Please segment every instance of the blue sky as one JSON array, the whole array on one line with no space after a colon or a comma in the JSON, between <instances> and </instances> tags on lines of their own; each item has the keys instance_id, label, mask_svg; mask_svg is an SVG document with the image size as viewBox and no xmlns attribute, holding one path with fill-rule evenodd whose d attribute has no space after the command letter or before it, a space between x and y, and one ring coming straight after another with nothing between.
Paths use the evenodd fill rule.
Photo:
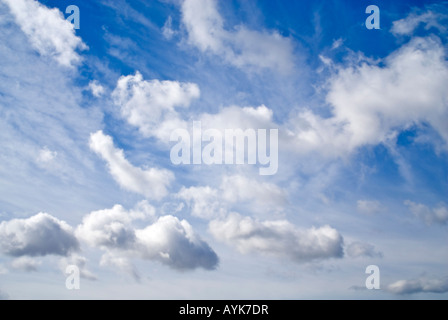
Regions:
<instances>
[{"instance_id":1,"label":"blue sky","mask_svg":"<svg viewBox=\"0 0 448 320\"><path fill-rule=\"evenodd\" d=\"M195 0L113 1L0 0L0 182L0 298L127 299L442 299L448 298L448 165L448 86L447 39L448 2L439 1L342 1ZM278 129L279 171L273 176L260 176L256 165L174 165L170 158L170 134L177 129L191 130L194 121L200 121L206 129ZM66 290L66 265L77 265L81 272L81 290ZM377 265L381 272L381 290L365 289L368 265ZM367 30L365 23L369 4L380 7L380 29ZM77 5L80 11L80 30L66 21L66 6Z\"/></svg>"}]
</instances>

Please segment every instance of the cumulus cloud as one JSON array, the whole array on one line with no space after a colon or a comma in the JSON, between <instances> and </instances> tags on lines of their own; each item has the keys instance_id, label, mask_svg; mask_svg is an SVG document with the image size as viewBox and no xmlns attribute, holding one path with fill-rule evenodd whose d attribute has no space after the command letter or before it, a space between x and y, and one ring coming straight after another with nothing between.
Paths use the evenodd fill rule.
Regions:
<instances>
[{"instance_id":1,"label":"cumulus cloud","mask_svg":"<svg viewBox=\"0 0 448 320\"><path fill-rule=\"evenodd\" d=\"M271 214L282 211L284 206L287 202L287 195L285 191L276 185L268 182L260 181L255 178L249 178L243 175L233 175L229 176L224 176L219 188L213 188L209 186L203 187L198 187L182 188L176 196L185 201L191 209L191 214L197 217L210 220L216 218L225 216L229 210L237 206L244 206L244 209L254 213L267 213Z\"/></svg>"},{"instance_id":2,"label":"cumulus cloud","mask_svg":"<svg viewBox=\"0 0 448 320\"><path fill-rule=\"evenodd\" d=\"M106 255L102 259L102 265L112 265L129 272L138 280L138 274L129 259L134 258L157 261L177 270L189 270L199 268L210 270L215 269L218 263L218 258L216 254L207 243L200 239L188 222L172 216L164 216L157 219L151 214L140 211L141 205L130 211L125 210L122 206L116 204L113 208L94 212L84 217L83 222L76 230L77 236L91 246L98 247L106 251ZM142 229L135 228L132 222L136 219L143 219L148 218L154 221L146 227Z\"/></svg>"},{"instance_id":3,"label":"cumulus cloud","mask_svg":"<svg viewBox=\"0 0 448 320\"><path fill-rule=\"evenodd\" d=\"M358 240L347 245L346 250L347 255L350 257L354 258L363 257L378 258L382 258L383 254L375 249L375 246L372 245L368 243L359 242Z\"/></svg>"},{"instance_id":4,"label":"cumulus cloud","mask_svg":"<svg viewBox=\"0 0 448 320\"><path fill-rule=\"evenodd\" d=\"M34 256L57 255L65 256L79 249L79 245L71 227L65 222L45 213L40 213L27 219L16 219L0 223L0 251L5 254L16 257L25 256Z\"/></svg>"},{"instance_id":5,"label":"cumulus cloud","mask_svg":"<svg viewBox=\"0 0 448 320\"><path fill-rule=\"evenodd\" d=\"M191 215L204 219L210 219L215 218L222 215L226 213L225 205L220 197L219 190L207 186L205 187L193 187L187 188L183 187L178 193L177 195L180 199L184 200L191 209Z\"/></svg>"},{"instance_id":6,"label":"cumulus cloud","mask_svg":"<svg viewBox=\"0 0 448 320\"><path fill-rule=\"evenodd\" d=\"M105 88L96 80L92 81L91 81L88 86L89 89L93 95L94 96L98 98L102 96L105 92Z\"/></svg>"},{"instance_id":7,"label":"cumulus cloud","mask_svg":"<svg viewBox=\"0 0 448 320\"><path fill-rule=\"evenodd\" d=\"M117 205L110 209L96 211L84 217L81 225L79 225L76 231L76 235L91 246L103 248L117 248L124 249L132 247L136 239L134 228L130 224L134 218L121 205Z\"/></svg>"},{"instance_id":8,"label":"cumulus cloud","mask_svg":"<svg viewBox=\"0 0 448 320\"><path fill-rule=\"evenodd\" d=\"M317 152L330 157L343 156L364 145L375 145L386 142L395 137L397 133L414 125L428 124L434 128L447 144L448 140L448 129L446 125L448 118L448 98L446 88L448 84L448 65L446 61L445 49L438 39L429 37L427 38L415 38L381 61L383 66L362 59L350 62L345 66L340 66L335 74L329 80L329 89L326 99L332 109L333 116L324 118L308 110L303 111L291 121L290 134L296 145L295 149L301 153Z\"/></svg>"},{"instance_id":9,"label":"cumulus cloud","mask_svg":"<svg viewBox=\"0 0 448 320\"><path fill-rule=\"evenodd\" d=\"M293 42L290 39L282 36L276 31L259 31L251 30L243 25L235 26L230 30L225 30L225 23L217 8L218 2L214 0L184 0L181 7L183 24L184 24L188 33L188 42L203 52L209 52L222 58L228 63L245 70L251 70L270 69L284 73L291 72L294 67Z\"/></svg>"},{"instance_id":10,"label":"cumulus cloud","mask_svg":"<svg viewBox=\"0 0 448 320\"><path fill-rule=\"evenodd\" d=\"M278 128L273 121L273 111L264 105L262 105L255 108L253 107L245 107L231 106L221 109L219 113L213 114L203 113L200 118L203 128L209 129L210 128L220 130L240 128L244 130L249 129L265 129Z\"/></svg>"},{"instance_id":11,"label":"cumulus cloud","mask_svg":"<svg viewBox=\"0 0 448 320\"><path fill-rule=\"evenodd\" d=\"M446 28L441 22L441 20L445 20L445 26L448 16L446 15L429 10L429 11L421 13L412 13L405 18L393 22L391 30L392 33L396 35L412 35L416 28L423 24L426 30L428 30L431 28L435 28L442 32L446 32Z\"/></svg>"},{"instance_id":12,"label":"cumulus cloud","mask_svg":"<svg viewBox=\"0 0 448 320\"><path fill-rule=\"evenodd\" d=\"M125 158L123 150L115 148L113 140L110 136L105 135L101 130L91 135L90 140L90 148L99 155L107 162L110 173L120 186L125 189L142 195L150 199L154 199L159 200L166 196L168 192L167 190L171 183L174 179L174 175L169 170L151 168L147 169L142 169L134 166Z\"/></svg>"},{"instance_id":13,"label":"cumulus cloud","mask_svg":"<svg viewBox=\"0 0 448 320\"><path fill-rule=\"evenodd\" d=\"M434 208L430 208L426 205L420 204L408 200L403 203L409 208L409 209L413 214L416 217L422 220L429 226L434 224L445 225L448 223L448 207L444 204L440 204Z\"/></svg>"},{"instance_id":14,"label":"cumulus cloud","mask_svg":"<svg viewBox=\"0 0 448 320\"><path fill-rule=\"evenodd\" d=\"M218 263L218 258L216 254L207 243L200 239L198 235L193 230L192 226L185 220L180 221L178 218L171 216L163 216L155 223L142 230L137 230L136 234L139 240L139 249L144 259L154 259L175 269L182 270L194 269L201 267L208 270L214 270Z\"/></svg>"},{"instance_id":15,"label":"cumulus cloud","mask_svg":"<svg viewBox=\"0 0 448 320\"><path fill-rule=\"evenodd\" d=\"M131 125L137 127L142 134L147 137L157 137L161 140L169 142L171 133L174 129L183 128L186 126L179 118L175 109L181 107L189 107L192 101L200 97L200 91L197 85L192 83L182 83L175 81L161 81L157 80L145 81L138 71L135 75L123 76L119 79L116 87L112 94L114 102L120 108L121 114Z\"/></svg>"},{"instance_id":16,"label":"cumulus cloud","mask_svg":"<svg viewBox=\"0 0 448 320\"><path fill-rule=\"evenodd\" d=\"M401 280L393 283L387 286L386 290L390 292L395 294L402 295L422 293L444 293L448 292L448 277L444 278L436 278L434 279L422 278L410 280Z\"/></svg>"},{"instance_id":17,"label":"cumulus cloud","mask_svg":"<svg viewBox=\"0 0 448 320\"><path fill-rule=\"evenodd\" d=\"M230 213L227 218L210 221L209 229L212 235L217 239L234 246L242 253L258 252L276 256L287 257L298 263L331 258L341 258L343 255L343 239L338 231L328 226L304 230L300 230L287 221L265 221L261 222L249 217L243 217L236 213Z\"/></svg>"},{"instance_id":18,"label":"cumulus cloud","mask_svg":"<svg viewBox=\"0 0 448 320\"><path fill-rule=\"evenodd\" d=\"M74 27L70 22L66 21L62 13L57 8L51 9L34 0L1 0L8 6L16 21L22 30L27 36L34 49L38 51L41 55L51 57L57 61L61 66L72 67L82 59L76 51L78 49L82 50L87 48L80 38L75 35Z\"/></svg>"},{"instance_id":19,"label":"cumulus cloud","mask_svg":"<svg viewBox=\"0 0 448 320\"><path fill-rule=\"evenodd\" d=\"M15 269L24 271L28 272L37 271L38 267L41 263L41 262L27 256L24 256L13 260L11 263L12 268Z\"/></svg>"}]
</instances>

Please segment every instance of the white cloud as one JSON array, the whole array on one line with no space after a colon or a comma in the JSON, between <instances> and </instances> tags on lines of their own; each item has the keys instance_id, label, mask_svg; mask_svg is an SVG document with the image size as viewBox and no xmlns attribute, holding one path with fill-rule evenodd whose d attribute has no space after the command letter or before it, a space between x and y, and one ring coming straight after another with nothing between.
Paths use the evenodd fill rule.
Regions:
<instances>
[{"instance_id":1,"label":"white cloud","mask_svg":"<svg viewBox=\"0 0 448 320\"><path fill-rule=\"evenodd\" d=\"M302 111L288 123L289 135L295 145L295 150L300 153L318 152L324 156L337 157L349 154L357 148L366 145L375 145L395 139L397 133L414 125L430 124L448 144L448 107L447 103L448 69L444 46L435 38L413 38L410 42L380 61L385 65L381 66L363 59L351 61L347 66L339 66L338 71L329 80L329 89L326 99L332 109L332 116L324 118L308 110Z\"/></svg>"},{"instance_id":2,"label":"white cloud","mask_svg":"<svg viewBox=\"0 0 448 320\"><path fill-rule=\"evenodd\" d=\"M157 80L145 81L138 71L135 75L123 76L118 80L117 86L112 94L115 104L120 107L121 115L133 126L137 127L142 134L147 137L155 136L168 144L172 130L179 128L183 128L186 126L179 119L175 108L182 107L189 107L192 101L200 97L200 91L197 85L192 83L182 83L175 81L161 81Z\"/></svg>"},{"instance_id":3,"label":"white cloud","mask_svg":"<svg viewBox=\"0 0 448 320\"><path fill-rule=\"evenodd\" d=\"M37 271L39 265L41 265L41 262L29 257L25 256L12 260L11 264L12 268L28 272Z\"/></svg>"},{"instance_id":4,"label":"white cloud","mask_svg":"<svg viewBox=\"0 0 448 320\"><path fill-rule=\"evenodd\" d=\"M72 24L66 21L62 13L56 8L50 9L34 0L2 0L10 9L15 18L16 22L27 36L32 46L42 55L54 58L61 66L72 67L78 63L81 59L76 50L79 49L83 50L87 48L80 38L75 35L74 29Z\"/></svg>"},{"instance_id":5,"label":"white cloud","mask_svg":"<svg viewBox=\"0 0 448 320\"><path fill-rule=\"evenodd\" d=\"M360 213L368 215L373 215L382 212L384 209L382 205L379 201L373 200L375 201L365 200L358 200L357 203L357 211Z\"/></svg>"},{"instance_id":6,"label":"white cloud","mask_svg":"<svg viewBox=\"0 0 448 320\"><path fill-rule=\"evenodd\" d=\"M105 88L96 80L94 80L90 82L88 86L89 90L91 91L94 96L98 98L104 95L105 91Z\"/></svg>"},{"instance_id":7,"label":"white cloud","mask_svg":"<svg viewBox=\"0 0 448 320\"><path fill-rule=\"evenodd\" d=\"M107 162L110 173L120 186L127 190L141 194L150 199L154 199L159 200L166 196L168 192L167 189L175 177L169 170L151 168L147 169L142 169L134 166L125 158L123 150L115 148L111 136L104 135L101 130L90 136L90 148L99 155Z\"/></svg>"},{"instance_id":8,"label":"white cloud","mask_svg":"<svg viewBox=\"0 0 448 320\"><path fill-rule=\"evenodd\" d=\"M429 226L435 224L446 225L448 222L448 207L444 204L440 204L436 207L432 209L425 205L416 203L408 200L404 202L404 203L414 215L422 220Z\"/></svg>"},{"instance_id":9,"label":"white cloud","mask_svg":"<svg viewBox=\"0 0 448 320\"><path fill-rule=\"evenodd\" d=\"M46 213L40 213L27 219L16 219L0 223L0 251L5 254L18 257L26 255L31 256L60 255L65 256L74 251L78 250L79 245L71 227L66 223Z\"/></svg>"},{"instance_id":10,"label":"white cloud","mask_svg":"<svg viewBox=\"0 0 448 320\"><path fill-rule=\"evenodd\" d=\"M243 130L250 129L265 129L278 128L273 122L273 111L264 105L255 108L253 107L244 107L232 106L221 109L219 113L213 114L204 113L200 116L200 120L202 123L203 128L210 129L224 130L227 129L236 129L238 128Z\"/></svg>"},{"instance_id":11,"label":"white cloud","mask_svg":"<svg viewBox=\"0 0 448 320\"><path fill-rule=\"evenodd\" d=\"M162 29L162 33L163 35L167 40L171 40L176 33L176 32L172 27L172 18L173 17L169 16L164 25Z\"/></svg>"},{"instance_id":12,"label":"white cloud","mask_svg":"<svg viewBox=\"0 0 448 320\"><path fill-rule=\"evenodd\" d=\"M448 292L448 278L429 279L427 278L418 278L420 279L406 280L401 280L393 283L387 286L387 291L396 294L401 295L421 293L444 293Z\"/></svg>"},{"instance_id":13,"label":"white cloud","mask_svg":"<svg viewBox=\"0 0 448 320\"><path fill-rule=\"evenodd\" d=\"M205 187L193 187L187 188L183 187L177 195L180 199L184 200L191 209L191 214L194 216L205 219L210 219L215 218L222 215L226 213L226 209L224 207L225 205L220 198L219 190L207 186Z\"/></svg>"},{"instance_id":14,"label":"white cloud","mask_svg":"<svg viewBox=\"0 0 448 320\"><path fill-rule=\"evenodd\" d=\"M103 254L101 258L100 265L103 266L109 266L114 267L123 272L130 274L136 281L140 281L141 277L140 273L137 269L128 258L119 253L108 252Z\"/></svg>"},{"instance_id":15,"label":"white cloud","mask_svg":"<svg viewBox=\"0 0 448 320\"><path fill-rule=\"evenodd\" d=\"M50 150L48 147L45 147L40 150L39 149L39 154L37 158L37 160L39 163L46 164L52 162L57 156L57 152L55 151Z\"/></svg>"},{"instance_id":16,"label":"white cloud","mask_svg":"<svg viewBox=\"0 0 448 320\"><path fill-rule=\"evenodd\" d=\"M184 200L191 209L191 215L209 220L223 217L233 208L242 209L241 205L248 211L258 214L260 213L271 214L277 213L283 211L283 207L287 202L287 193L275 184L249 178L243 175L233 175L229 176L224 176L219 188L213 188L209 186L203 187L198 187L182 188L177 195L180 199Z\"/></svg>"},{"instance_id":17,"label":"white cloud","mask_svg":"<svg viewBox=\"0 0 448 320\"><path fill-rule=\"evenodd\" d=\"M220 193L222 198L230 203L249 203L254 212L264 212L275 213L283 210L283 206L287 204L287 195L285 191L276 185L271 183L255 180L257 179L250 179L242 175L235 175L231 176L225 176L220 187L221 191Z\"/></svg>"},{"instance_id":18,"label":"white cloud","mask_svg":"<svg viewBox=\"0 0 448 320\"><path fill-rule=\"evenodd\" d=\"M188 32L188 42L204 52L210 52L225 59L226 62L245 70L250 70L269 69L285 73L291 72L294 68L294 64L293 45L291 39L282 36L276 31L257 31L251 30L243 25L236 26L230 31L224 28L225 22L217 10L218 2L214 0L184 0L181 7L182 15L182 20Z\"/></svg>"},{"instance_id":19,"label":"white cloud","mask_svg":"<svg viewBox=\"0 0 448 320\"><path fill-rule=\"evenodd\" d=\"M226 218L212 221L209 226L209 230L215 238L234 246L242 253L256 252L283 257L287 257L299 263L331 258L341 258L343 255L343 239L337 230L327 226L305 230L300 230L287 221L265 221L261 222L248 217L243 217L236 213L232 213Z\"/></svg>"},{"instance_id":20,"label":"white cloud","mask_svg":"<svg viewBox=\"0 0 448 320\"><path fill-rule=\"evenodd\" d=\"M375 249L375 246L374 246L370 244L357 241L356 241L347 245L346 250L347 255L353 258L363 257L378 258L382 258L383 254Z\"/></svg>"},{"instance_id":21,"label":"white cloud","mask_svg":"<svg viewBox=\"0 0 448 320\"><path fill-rule=\"evenodd\" d=\"M435 28L444 33L447 30L445 26L439 22L443 19L448 18L445 15L431 11L428 11L420 14L412 13L405 18L398 20L393 22L393 25L391 29L391 32L396 35L412 35L415 30L419 25L424 24L426 30L429 30L431 28Z\"/></svg>"},{"instance_id":22,"label":"white cloud","mask_svg":"<svg viewBox=\"0 0 448 320\"><path fill-rule=\"evenodd\" d=\"M212 270L216 268L218 263L218 257L215 252L211 249L207 243L200 239L188 222L184 220L180 221L178 218L171 216L163 216L155 223L142 230L137 230L136 233L139 243L138 249L144 259L156 260L173 268L179 270L195 269L200 267L208 270Z\"/></svg>"},{"instance_id":23,"label":"white cloud","mask_svg":"<svg viewBox=\"0 0 448 320\"><path fill-rule=\"evenodd\" d=\"M147 212L140 211L143 205L139 204L135 209L128 211L118 204L112 208L94 212L84 217L83 222L76 230L77 236L91 246L100 248L106 252L102 260L102 265L112 265L131 273L135 278L139 278L138 273L129 260L133 258L157 261L177 270L189 270L198 268L213 269L217 266L218 258L216 254L194 231L188 222L172 216L164 216L159 218L151 224L142 229L135 228L132 222L136 219L147 219L154 220L151 209L148 216L148 204L145 205Z\"/></svg>"},{"instance_id":24,"label":"white cloud","mask_svg":"<svg viewBox=\"0 0 448 320\"><path fill-rule=\"evenodd\" d=\"M111 209L96 211L84 217L81 225L76 229L76 236L83 240L91 246L103 248L118 248L125 249L133 246L136 239L134 229L130 224L133 219L131 215L120 205L116 205Z\"/></svg>"}]
</instances>

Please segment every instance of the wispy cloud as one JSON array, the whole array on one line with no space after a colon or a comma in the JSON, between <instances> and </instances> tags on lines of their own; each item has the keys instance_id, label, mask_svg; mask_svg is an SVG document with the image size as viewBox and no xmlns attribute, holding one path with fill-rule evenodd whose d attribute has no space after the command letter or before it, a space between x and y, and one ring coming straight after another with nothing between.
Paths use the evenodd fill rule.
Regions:
<instances>
[{"instance_id":1,"label":"wispy cloud","mask_svg":"<svg viewBox=\"0 0 448 320\"><path fill-rule=\"evenodd\" d=\"M269 69L283 73L291 73L295 67L293 49L294 49L292 40L281 35L276 31L260 31L252 30L243 25L235 26L232 31L225 28L225 22L218 10L218 2L214 0L183 0L181 8L182 14L182 20L188 32L188 41L200 50L207 53L208 52L221 57L228 63L244 70L256 70Z\"/></svg>"},{"instance_id":2,"label":"wispy cloud","mask_svg":"<svg viewBox=\"0 0 448 320\"><path fill-rule=\"evenodd\" d=\"M444 293L448 292L448 278L435 278L431 279L427 278L417 278L419 279L405 280L401 280L388 285L386 290L392 293L399 295L403 295L423 293Z\"/></svg>"},{"instance_id":3,"label":"wispy cloud","mask_svg":"<svg viewBox=\"0 0 448 320\"><path fill-rule=\"evenodd\" d=\"M110 173L120 186L127 190L141 194L150 199L155 199L159 200L166 196L168 192L167 188L174 179L174 175L168 170L152 168L148 169L142 169L134 166L125 158L123 150L115 148L112 138L101 131L91 135L90 142L90 148L99 155L107 162Z\"/></svg>"}]
</instances>

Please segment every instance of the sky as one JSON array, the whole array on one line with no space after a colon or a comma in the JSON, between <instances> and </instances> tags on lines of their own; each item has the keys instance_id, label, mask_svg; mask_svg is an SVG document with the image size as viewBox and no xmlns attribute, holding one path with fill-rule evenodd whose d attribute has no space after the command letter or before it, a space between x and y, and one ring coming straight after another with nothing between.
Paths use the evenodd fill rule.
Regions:
<instances>
[{"instance_id":1,"label":"sky","mask_svg":"<svg viewBox=\"0 0 448 320\"><path fill-rule=\"evenodd\" d=\"M388 1L150 0L70 0L0 0L0 299L448 299L448 1ZM260 174L263 163L258 152L257 164L176 164L171 155L179 140L172 134L182 129L194 141L195 123L201 123L203 133L253 129L260 139L260 130L277 131L279 136L265 145L268 156L278 154L277 169L267 175ZM80 273L79 290L67 289L67 266L76 266ZM367 289L367 266L378 266L378 289ZM379 28L369 28L369 5L377 6ZM70 4L79 8L79 27L71 19Z\"/></svg>"}]
</instances>

